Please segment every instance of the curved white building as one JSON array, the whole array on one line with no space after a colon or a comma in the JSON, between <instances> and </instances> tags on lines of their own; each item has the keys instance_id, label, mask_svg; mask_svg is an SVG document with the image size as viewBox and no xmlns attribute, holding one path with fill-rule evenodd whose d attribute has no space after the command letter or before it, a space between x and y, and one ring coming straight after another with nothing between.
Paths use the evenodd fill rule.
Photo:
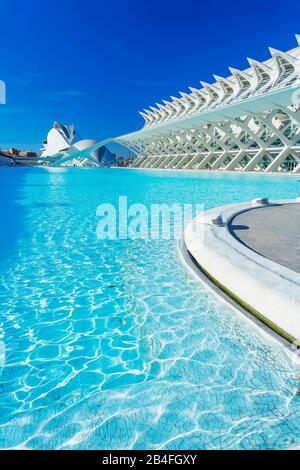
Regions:
<instances>
[{"instance_id":1,"label":"curved white building","mask_svg":"<svg viewBox=\"0 0 300 470\"><path fill-rule=\"evenodd\" d=\"M41 157L47 157L52 156L60 152L67 151L74 141L75 135L74 125L63 125L57 122L55 122L52 129L48 133L47 137L43 144Z\"/></svg>"},{"instance_id":2,"label":"curved white building","mask_svg":"<svg viewBox=\"0 0 300 470\"><path fill-rule=\"evenodd\" d=\"M73 125L64 125L55 121L53 128L49 132L42 148L41 159L53 161L56 164L61 164L71 166L101 166L106 164L106 161L113 161L114 156L106 147L101 144L97 144L97 140L87 139L76 141L76 133Z\"/></svg>"},{"instance_id":3,"label":"curved white building","mask_svg":"<svg viewBox=\"0 0 300 470\"><path fill-rule=\"evenodd\" d=\"M248 58L249 66L246 70L229 69L231 74L227 77L214 76L214 83L201 82L201 88L191 88L188 93L180 92L178 97L172 97L161 104L156 104L140 113L145 121L144 127L139 131L114 139L134 151L139 156L132 166L144 168L214 170L282 172L300 173L300 36L296 35L298 47L286 52L270 48L271 57L263 62Z\"/></svg>"}]
</instances>

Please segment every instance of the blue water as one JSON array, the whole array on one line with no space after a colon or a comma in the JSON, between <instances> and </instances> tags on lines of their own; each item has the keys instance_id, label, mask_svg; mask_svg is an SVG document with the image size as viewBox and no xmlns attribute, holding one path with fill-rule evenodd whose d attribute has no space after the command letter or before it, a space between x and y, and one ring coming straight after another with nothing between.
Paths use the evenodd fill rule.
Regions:
<instances>
[{"instance_id":1,"label":"blue water","mask_svg":"<svg viewBox=\"0 0 300 470\"><path fill-rule=\"evenodd\" d=\"M286 177L123 170L19 168L0 168L1 212L0 257L0 338L5 344L6 362L0 370L0 448L64 449L279 449L300 443L300 371L280 346L264 337L258 329L221 302L191 277L179 257L175 241L99 241L96 236L96 208L102 202L117 202L119 194L128 195L129 203L204 203L206 208L235 201L243 201L262 196L276 198L296 197L300 187L298 179Z\"/></svg>"}]
</instances>

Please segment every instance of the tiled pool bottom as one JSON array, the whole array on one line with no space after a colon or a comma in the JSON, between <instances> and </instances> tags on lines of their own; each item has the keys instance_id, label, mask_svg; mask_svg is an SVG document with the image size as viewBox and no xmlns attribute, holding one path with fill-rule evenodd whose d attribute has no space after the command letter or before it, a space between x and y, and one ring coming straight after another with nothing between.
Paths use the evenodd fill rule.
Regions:
<instances>
[{"instance_id":1,"label":"tiled pool bottom","mask_svg":"<svg viewBox=\"0 0 300 470\"><path fill-rule=\"evenodd\" d=\"M285 354L280 346L269 341L230 308L217 300L188 274L177 255L176 242L112 241L101 242L96 239L96 207L102 202L116 202L117 194L128 194L130 202L178 202L205 202L207 207L261 196L294 197L300 182L292 178L193 174L112 170L66 170L24 169L1 169L0 176L1 197L8 202L0 213L7 229L1 233L0 323L7 356L0 377L0 448L68 449L278 449L300 444L300 370Z\"/></svg>"}]
</instances>

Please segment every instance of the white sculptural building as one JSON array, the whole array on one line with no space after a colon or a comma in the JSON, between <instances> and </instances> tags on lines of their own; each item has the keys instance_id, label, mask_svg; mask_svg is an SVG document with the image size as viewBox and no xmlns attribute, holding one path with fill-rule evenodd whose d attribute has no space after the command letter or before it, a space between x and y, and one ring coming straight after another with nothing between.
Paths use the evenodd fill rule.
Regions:
<instances>
[{"instance_id":1,"label":"white sculptural building","mask_svg":"<svg viewBox=\"0 0 300 470\"><path fill-rule=\"evenodd\" d=\"M300 173L300 36L296 35L298 47L286 52L270 48L271 57L264 62L248 59L249 67L245 70L229 69L231 74L227 77L214 76L214 84L201 82L202 88L191 88L189 93L180 92L180 97L173 97L140 113L146 121L144 127L139 131L119 137L113 140L127 146L136 153L138 157L132 166L143 168L211 170L286 172Z\"/></svg>"},{"instance_id":2,"label":"white sculptural building","mask_svg":"<svg viewBox=\"0 0 300 470\"><path fill-rule=\"evenodd\" d=\"M68 166L78 166L82 167L91 166L99 166L104 165L106 161L113 161L115 156L107 148L101 144L97 144L97 141L92 139L76 140L76 133L74 125L64 125L55 121L52 129L49 132L41 150L42 151L40 159L47 161L52 161L56 164Z\"/></svg>"}]
</instances>

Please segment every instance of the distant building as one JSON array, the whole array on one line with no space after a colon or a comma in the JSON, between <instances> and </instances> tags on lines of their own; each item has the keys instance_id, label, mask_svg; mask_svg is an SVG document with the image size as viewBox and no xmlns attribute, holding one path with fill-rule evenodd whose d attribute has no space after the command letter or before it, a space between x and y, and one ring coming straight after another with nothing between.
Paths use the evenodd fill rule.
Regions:
<instances>
[{"instance_id":1,"label":"distant building","mask_svg":"<svg viewBox=\"0 0 300 470\"><path fill-rule=\"evenodd\" d=\"M73 145L75 138L75 130L73 125L65 125L55 122L52 129L48 132L47 136L41 149L42 152L41 157L45 157L52 156L58 153L66 151Z\"/></svg>"},{"instance_id":2,"label":"distant building","mask_svg":"<svg viewBox=\"0 0 300 470\"><path fill-rule=\"evenodd\" d=\"M121 167L128 167L132 165L134 160L129 156L126 160L123 156L119 156L116 160L116 166Z\"/></svg>"},{"instance_id":3,"label":"distant building","mask_svg":"<svg viewBox=\"0 0 300 470\"><path fill-rule=\"evenodd\" d=\"M43 144L41 158L61 156L62 161L66 159L65 163L61 163L66 166L111 166L116 161L116 157L105 145L94 149L92 147L97 145L97 140L86 139L76 141L76 132L73 125L64 125L55 121L52 129L48 133L47 137ZM75 158L70 158L73 154Z\"/></svg>"},{"instance_id":4,"label":"distant building","mask_svg":"<svg viewBox=\"0 0 300 470\"><path fill-rule=\"evenodd\" d=\"M10 148L8 152L10 154L8 155L15 156L19 156L19 152L20 153L18 149L11 147L13 148Z\"/></svg>"},{"instance_id":5,"label":"distant building","mask_svg":"<svg viewBox=\"0 0 300 470\"><path fill-rule=\"evenodd\" d=\"M36 152L28 151L19 151L19 156L22 157L33 158L37 158L37 154Z\"/></svg>"}]
</instances>

